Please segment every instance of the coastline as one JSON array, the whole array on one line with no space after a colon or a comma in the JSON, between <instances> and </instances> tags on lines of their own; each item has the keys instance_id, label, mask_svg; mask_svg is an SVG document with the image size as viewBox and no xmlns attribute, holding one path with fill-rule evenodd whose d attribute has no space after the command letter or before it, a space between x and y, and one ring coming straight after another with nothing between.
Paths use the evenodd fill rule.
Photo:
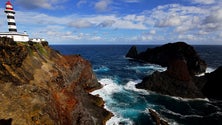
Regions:
<instances>
[{"instance_id":1,"label":"coastline","mask_svg":"<svg viewBox=\"0 0 222 125\"><path fill-rule=\"evenodd\" d=\"M123 56L130 46L69 46L71 47L63 46L56 46L57 50L62 50L61 52L66 54L79 53L85 58L92 62L93 70L96 74L98 82L104 79L112 80L114 83L110 83L107 81L103 81L104 86L100 89L104 102L105 100L104 108L111 112L113 112L114 116L106 122L106 125L110 125L121 123L132 123L138 124L138 119L134 117L150 119L148 113L143 111L148 107L152 106L151 107L156 110L165 117L169 118L168 115L170 115L173 121L185 124L188 121L197 113L205 112L209 112L214 113L214 107L218 106L217 104L210 102L206 100L202 101L194 100L180 100L165 96L153 95L153 93L147 94L148 92L146 90L134 91L138 89L132 88L136 83L140 82L143 76L151 73L155 70L159 70L160 67L152 64L146 64L138 63L134 61L129 61ZM211 69L211 67L217 66L216 63L221 62L219 59L215 64L212 59L208 60L209 58L205 57L206 59L210 64L207 69L208 73L208 68ZM180 116L175 115L170 113L165 115L168 111L177 112L183 116L190 116L181 121ZM196 113L192 113L190 107L186 107L187 104L192 106L196 111ZM207 113L202 115L207 121L211 121L210 120ZM178 109L185 108L189 113L185 114ZM141 125L146 125L146 123L150 121L140 121ZM200 53L204 56L206 52L204 48ZM133 109L139 110L135 112L130 110L130 106ZM196 104L200 105L200 108L195 108ZM195 122L204 120L198 118ZM113 48L112 52L108 50L109 48ZM167 106L166 108L162 108L158 106ZM175 104L174 108L171 109L171 105L173 105ZM106 87L107 91L101 91ZM204 107L209 104L210 107ZM136 108L141 104L139 109ZM139 49L146 48L145 46ZM139 100L135 103L134 100ZM124 102L126 98L128 101ZM169 101L175 102L173 104ZM127 113L133 114L132 116ZM94 56L92 59L92 53ZM132 100L130 98L135 98ZM204 111L201 109L204 108ZM97 90L91 91L93 92ZM106 54L103 53L106 52Z\"/></svg>"}]
</instances>

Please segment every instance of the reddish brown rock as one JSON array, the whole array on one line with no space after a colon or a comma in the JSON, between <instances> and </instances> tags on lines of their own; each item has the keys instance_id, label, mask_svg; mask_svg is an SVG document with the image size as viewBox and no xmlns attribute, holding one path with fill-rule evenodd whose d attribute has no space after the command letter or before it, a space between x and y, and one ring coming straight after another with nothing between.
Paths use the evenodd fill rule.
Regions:
<instances>
[{"instance_id":1,"label":"reddish brown rock","mask_svg":"<svg viewBox=\"0 0 222 125\"><path fill-rule=\"evenodd\" d=\"M172 60L169 65L167 69L167 72L169 75L170 76L173 78L183 81L189 81L191 80L191 76L190 76L188 68L185 60L181 59L175 59L177 60Z\"/></svg>"}]
</instances>

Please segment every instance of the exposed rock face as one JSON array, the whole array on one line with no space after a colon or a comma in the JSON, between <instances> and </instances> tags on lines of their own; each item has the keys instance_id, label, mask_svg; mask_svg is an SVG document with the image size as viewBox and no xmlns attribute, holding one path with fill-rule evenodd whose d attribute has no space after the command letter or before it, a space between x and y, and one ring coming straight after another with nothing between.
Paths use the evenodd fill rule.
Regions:
<instances>
[{"instance_id":1,"label":"exposed rock face","mask_svg":"<svg viewBox=\"0 0 222 125\"><path fill-rule=\"evenodd\" d=\"M183 42L177 42L175 43L170 43L154 48L149 48L144 52L138 53L140 54L133 53L135 51L137 51L135 47L132 47L128 53L132 53L131 54L127 54L126 57L128 57L133 58L138 60L142 60L146 62L151 63L158 64L164 67L168 67L170 63L171 60L179 59L183 59L186 61L189 72L193 75L193 74L197 74L204 73L207 67L207 65L204 60L201 60L197 54L193 47ZM133 52L132 51L133 49ZM138 56L135 56L136 55Z\"/></svg>"},{"instance_id":2,"label":"exposed rock face","mask_svg":"<svg viewBox=\"0 0 222 125\"><path fill-rule=\"evenodd\" d=\"M190 81L191 79L191 74L190 76L189 71L185 60L179 59L174 60L170 61L169 65L167 69L167 74L171 77L181 81Z\"/></svg>"},{"instance_id":3,"label":"exposed rock face","mask_svg":"<svg viewBox=\"0 0 222 125\"><path fill-rule=\"evenodd\" d=\"M92 70L90 63L81 57L76 55L70 56L64 56L49 47L47 43L16 43L8 38L0 38L0 123L6 123L12 125L19 125L28 124L43 125L41 124L50 125L101 125L113 115L104 109L103 108L103 100L100 98L89 94L90 91L100 88L101 86Z\"/></svg>"},{"instance_id":4,"label":"exposed rock face","mask_svg":"<svg viewBox=\"0 0 222 125\"><path fill-rule=\"evenodd\" d=\"M154 122L155 120L156 125L169 125L169 123L167 121L160 117L160 116L155 110L151 109L149 109L149 112L153 120Z\"/></svg>"}]
</instances>

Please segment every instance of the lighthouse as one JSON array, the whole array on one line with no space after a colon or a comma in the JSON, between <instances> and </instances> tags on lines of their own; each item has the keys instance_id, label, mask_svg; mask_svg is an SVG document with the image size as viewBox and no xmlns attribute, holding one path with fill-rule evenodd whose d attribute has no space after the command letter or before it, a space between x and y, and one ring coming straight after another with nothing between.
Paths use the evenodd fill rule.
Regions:
<instances>
[{"instance_id":1,"label":"lighthouse","mask_svg":"<svg viewBox=\"0 0 222 125\"><path fill-rule=\"evenodd\" d=\"M7 1L5 7L5 12L7 16L7 19L9 32L17 32L17 31L15 20L15 16L14 18L15 12L12 5L10 1Z\"/></svg>"},{"instance_id":2,"label":"lighthouse","mask_svg":"<svg viewBox=\"0 0 222 125\"><path fill-rule=\"evenodd\" d=\"M11 3L10 0L8 0L5 5L5 11L4 11L6 14L7 18L8 28L9 32L0 32L0 37L6 37L11 38L14 40L12 41L19 42L29 42L27 41L36 42L45 42L46 40L42 38L29 38L28 34L26 32L22 33L17 32L17 29L15 19L15 12Z\"/></svg>"},{"instance_id":3,"label":"lighthouse","mask_svg":"<svg viewBox=\"0 0 222 125\"><path fill-rule=\"evenodd\" d=\"M7 18L8 28L9 32L0 32L0 37L6 37L11 38L16 42L27 42L29 41L29 37L27 33L26 32L22 33L17 32L17 29L15 19L15 12L11 3L10 0L8 0L5 5L5 11L4 11L6 14Z\"/></svg>"}]
</instances>

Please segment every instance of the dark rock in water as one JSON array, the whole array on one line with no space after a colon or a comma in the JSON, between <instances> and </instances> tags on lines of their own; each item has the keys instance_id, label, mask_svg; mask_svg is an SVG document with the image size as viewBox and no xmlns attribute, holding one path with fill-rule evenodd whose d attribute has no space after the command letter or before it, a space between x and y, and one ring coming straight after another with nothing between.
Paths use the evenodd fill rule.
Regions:
<instances>
[{"instance_id":1,"label":"dark rock in water","mask_svg":"<svg viewBox=\"0 0 222 125\"><path fill-rule=\"evenodd\" d=\"M195 51L193 47L186 44L182 42L178 42L176 43L170 43L153 49L149 49L145 52L140 53L135 59L142 59L148 62L159 64L163 66L167 66L167 70L161 73L159 72L155 72L151 75L144 78L140 84L139 82L136 86L137 88L149 90L157 92L163 94L173 96L177 96L187 98L203 98L207 97L213 99L222 99L222 93L220 85L222 82L222 66L215 71L204 76L200 77L194 75L205 72L207 65L203 60L199 58L198 54Z\"/></svg>"},{"instance_id":2,"label":"dark rock in water","mask_svg":"<svg viewBox=\"0 0 222 125\"><path fill-rule=\"evenodd\" d=\"M101 88L101 84L97 80L95 75L92 70L91 63L77 55L64 56L49 47L47 43L14 42L12 39L6 38L0 38L0 123L10 124L43 125L43 124L50 125L104 125L106 121L113 115L102 107L104 103L102 99L88 93L94 90Z\"/></svg>"},{"instance_id":3,"label":"dark rock in water","mask_svg":"<svg viewBox=\"0 0 222 125\"><path fill-rule=\"evenodd\" d=\"M171 60L176 59L183 59L186 61L188 69L191 75L196 75L202 73L203 73L206 71L207 65L204 60L200 59L200 58L193 47L189 45L184 42L178 42L174 43L170 43L154 48L149 48L144 52L138 53L140 54L135 54L134 51L136 50L135 47L132 47L126 56L129 57L139 60L142 60L149 63L158 64L164 67L168 67L170 63Z\"/></svg>"},{"instance_id":4,"label":"dark rock in water","mask_svg":"<svg viewBox=\"0 0 222 125\"><path fill-rule=\"evenodd\" d=\"M136 46L132 46L126 55L126 57L133 58L137 58L137 54L138 54Z\"/></svg>"},{"instance_id":5,"label":"dark rock in water","mask_svg":"<svg viewBox=\"0 0 222 125\"><path fill-rule=\"evenodd\" d=\"M149 112L153 120L154 122L155 120L156 125L169 125L169 123L167 121L160 117L160 116L155 110L151 109L149 109Z\"/></svg>"},{"instance_id":6,"label":"dark rock in water","mask_svg":"<svg viewBox=\"0 0 222 125\"><path fill-rule=\"evenodd\" d=\"M186 81L180 80L176 78L171 77L167 72L161 72L156 71L152 75L144 77L142 81L142 82L137 84L136 87L136 88L149 90L166 95L183 97L186 98L199 98L204 97L203 95L192 80Z\"/></svg>"},{"instance_id":7,"label":"dark rock in water","mask_svg":"<svg viewBox=\"0 0 222 125\"><path fill-rule=\"evenodd\" d=\"M222 66L221 66L214 71L215 72L208 73L204 76L207 81L202 90L204 95L209 98L222 100Z\"/></svg>"},{"instance_id":8,"label":"dark rock in water","mask_svg":"<svg viewBox=\"0 0 222 125\"><path fill-rule=\"evenodd\" d=\"M136 85L137 88L149 90L154 91L159 93L173 96L177 96L187 98L202 98L204 97L202 93L198 87L197 88L195 81L192 79L196 76L193 74L198 74L201 72L205 72L206 66L207 66L204 61L200 59L198 55L195 51L193 47L183 42L178 42L176 43L170 43L153 49L149 49L148 48L146 52L139 53L137 58L142 59L142 58L147 61L153 63L159 64L163 66L167 66L167 70L161 73L157 72L155 72L151 75L144 78L142 82Z\"/></svg>"},{"instance_id":9,"label":"dark rock in water","mask_svg":"<svg viewBox=\"0 0 222 125\"><path fill-rule=\"evenodd\" d=\"M160 72L156 71L152 75L144 77L142 81L142 82L137 84L136 86L137 88L149 90L157 92L163 94L167 95L176 96L187 98L207 98L211 99L222 100L222 88L220 84L222 83L222 66L221 66L213 72L209 73L207 73L203 76L199 77L193 76L192 78L188 79L184 79L184 77L181 78L183 79L178 79L182 76L178 77L172 77L172 74L169 74L168 70L164 72Z\"/></svg>"}]
</instances>

